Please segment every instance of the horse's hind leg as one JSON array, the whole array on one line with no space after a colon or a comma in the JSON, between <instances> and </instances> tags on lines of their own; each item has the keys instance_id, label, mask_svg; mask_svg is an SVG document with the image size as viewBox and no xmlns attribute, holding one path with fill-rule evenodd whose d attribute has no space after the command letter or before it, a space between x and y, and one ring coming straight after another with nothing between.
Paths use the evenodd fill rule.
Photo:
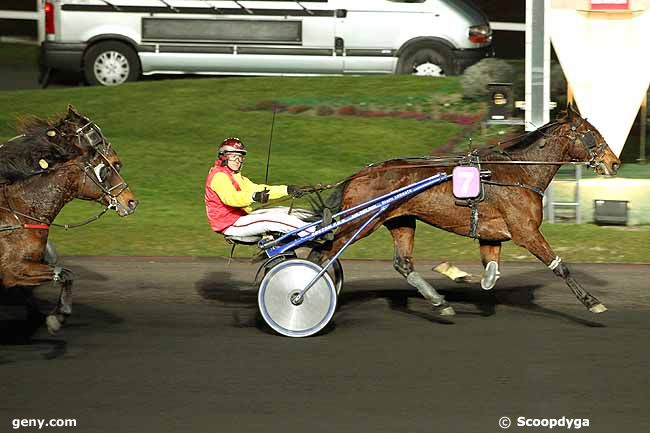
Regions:
<instances>
[{"instance_id":1,"label":"horse's hind leg","mask_svg":"<svg viewBox=\"0 0 650 433\"><path fill-rule=\"evenodd\" d=\"M541 233L536 229L533 231L514 233L512 238L515 243L527 249L552 270L555 274L563 279L579 301L593 313L602 313L608 309L595 297L587 291L571 276L568 268L552 250L550 246Z\"/></svg>"},{"instance_id":2,"label":"horse's hind leg","mask_svg":"<svg viewBox=\"0 0 650 433\"><path fill-rule=\"evenodd\" d=\"M437 313L443 316L451 316L455 314L454 310L437 291L414 270L412 256L415 228L415 217L399 217L388 221L384 224L390 231L393 238L395 251L393 264L395 269L403 276L410 285L414 287L421 293L423 297L430 301Z\"/></svg>"},{"instance_id":3,"label":"horse's hind leg","mask_svg":"<svg viewBox=\"0 0 650 433\"><path fill-rule=\"evenodd\" d=\"M485 290L489 290L493 288L500 276L499 267L501 248L501 242L497 241L488 241L480 240L480 253L482 262L485 269L481 279L481 287Z\"/></svg>"}]
</instances>

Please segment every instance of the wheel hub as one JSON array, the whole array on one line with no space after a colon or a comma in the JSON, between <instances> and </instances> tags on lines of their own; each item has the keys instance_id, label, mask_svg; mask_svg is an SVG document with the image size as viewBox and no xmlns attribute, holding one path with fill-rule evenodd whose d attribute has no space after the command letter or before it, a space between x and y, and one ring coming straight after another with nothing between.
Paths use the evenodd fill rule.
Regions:
<instances>
[{"instance_id":1,"label":"wheel hub","mask_svg":"<svg viewBox=\"0 0 650 433\"><path fill-rule=\"evenodd\" d=\"M317 279L312 287L300 297L302 290L318 275L322 268L316 264L303 259L291 259L282 262L275 266L266 274L261 283L258 295L258 303L262 316L268 325L280 334L293 337L303 337L315 334L329 323L336 307L336 288L327 272Z\"/></svg>"},{"instance_id":2,"label":"wheel hub","mask_svg":"<svg viewBox=\"0 0 650 433\"><path fill-rule=\"evenodd\" d=\"M96 79L102 84L107 86L118 85L127 81L129 75L130 69L129 63L125 56L121 53L116 51L107 51L98 56L94 62L93 69Z\"/></svg>"},{"instance_id":3,"label":"wheel hub","mask_svg":"<svg viewBox=\"0 0 650 433\"><path fill-rule=\"evenodd\" d=\"M440 66L433 63L427 62L428 63L423 63L419 65L414 66L413 75L422 76L445 76L444 72Z\"/></svg>"}]
</instances>

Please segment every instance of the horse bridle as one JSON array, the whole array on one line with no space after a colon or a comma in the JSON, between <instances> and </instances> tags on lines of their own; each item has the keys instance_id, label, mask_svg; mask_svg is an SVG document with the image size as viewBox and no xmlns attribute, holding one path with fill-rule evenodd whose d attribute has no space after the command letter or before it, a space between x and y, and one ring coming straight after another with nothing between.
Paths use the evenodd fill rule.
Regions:
<instances>
[{"instance_id":1,"label":"horse bridle","mask_svg":"<svg viewBox=\"0 0 650 433\"><path fill-rule=\"evenodd\" d=\"M110 148L110 143L106 139L98 125L86 118L89 121L84 125L76 130L74 134L77 138L80 147L83 147L82 139L85 140L86 144L94 149L97 154L89 161L85 161L83 165L76 164L84 173L84 178L79 190L82 191L85 185L86 178L90 179L102 192L109 202L108 208L116 210L118 206L119 202L117 198L128 188L128 185L120 174L118 169L111 163L106 154ZM116 185L106 187L106 180L109 175L104 169L112 170L113 174L118 177L119 181Z\"/></svg>"},{"instance_id":2,"label":"horse bridle","mask_svg":"<svg viewBox=\"0 0 650 433\"><path fill-rule=\"evenodd\" d=\"M607 174L609 171L604 163L599 160L605 152L607 144L604 140L598 145L596 141L596 136L593 130L589 129L585 132L578 132L576 124L572 124L571 129L573 136L574 144L580 137L582 143L585 147L589 156L589 160L584 162L591 168L594 169L601 167Z\"/></svg>"},{"instance_id":3,"label":"horse bridle","mask_svg":"<svg viewBox=\"0 0 650 433\"><path fill-rule=\"evenodd\" d=\"M78 191L78 196L83 189L87 178L91 180L102 191L103 195L94 201L100 202L101 197L107 197L109 204L98 214L79 223L71 224L57 224L31 216L16 210L9 205L9 208L0 207L0 209L9 212L18 220L19 224L13 225L0 226L0 231L14 230L23 228L46 229L50 226L60 227L66 229L81 227L99 219L110 209L117 210L119 202L118 198L129 186L105 154L110 148L110 143L106 139L98 126L88 118L84 117L87 123L75 130L74 135L77 139L80 148L84 147L83 140L98 153L89 161L85 161L84 164L74 163L84 174L83 180ZM102 174L102 169L109 167L118 177L120 181L117 185L107 187L104 182L109 174ZM41 224L26 224L20 223L19 216ZM62 136L68 135L56 128L50 128ZM8 205L9 201L3 186L3 192ZM98 159L104 160L96 164L92 164Z\"/></svg>"}]
</instances>

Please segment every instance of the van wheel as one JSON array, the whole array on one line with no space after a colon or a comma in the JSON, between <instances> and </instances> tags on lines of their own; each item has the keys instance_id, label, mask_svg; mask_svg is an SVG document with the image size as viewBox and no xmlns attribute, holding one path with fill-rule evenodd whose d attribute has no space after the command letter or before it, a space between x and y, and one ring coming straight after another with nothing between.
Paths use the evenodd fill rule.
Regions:
<instances>
[{"instance_id":1,"label":"van wheel","mask_svg":"<svg viewBox=\"0 0 650 433\"><path fill-rule=\"evenodd\" d=\"M140 73L139 61L136 52L125 44L117 41L105 41L92 46L85 55L84 60L84 72L87 82L91 85L113 86L123 84L124 82L137 80Z\"/></svg>"},{"instance_id":2,"label":"van wheel","mask_svg":"<svg viewBox=\"0 0 650 433\"><path fill-rule=\"evenodd\" d=\"M449 49L445 47L437 47L435 48L420 48L405 54L400 60L398 66L398 73L423 76L431 76L436 77L450 75L456 75L456 69L453 55Z\"/></svg>"}]
</instances>

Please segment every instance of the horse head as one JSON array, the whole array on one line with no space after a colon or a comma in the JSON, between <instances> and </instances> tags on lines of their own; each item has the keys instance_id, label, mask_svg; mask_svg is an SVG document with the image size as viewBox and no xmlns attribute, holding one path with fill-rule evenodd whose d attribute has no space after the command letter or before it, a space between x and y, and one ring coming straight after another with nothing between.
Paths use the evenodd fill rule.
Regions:
<instances>
[{"instance_id":1,"label":"horse head","mask_svg":"<svg viewBox=\"0 0 650 433\"><path fill-rule=\"evenodd\" d=\"M47 135L54 141L63 141L68 146L74 146L80 155L72 161L81 171L82 177L79 181L77 198L99 202L114 210L121 216L126 216L134 212L138 203L121 174L122 162L117 154L98 126L91 120L78 112L70 105L66 114L54 127L47 131Z\"/></svg>"},{"instance_id":2,"label":"horse head","mask_svg":"<svg viewBox=\"0 0 650 433\"><path fill-rule=\"evenodd\" d=\"M568 150L570 158L576 161L584 161L600 175L615 175L621 163L619 159L612 151L599 131L589 122L578 114L571 104L569 105L566 116L564 120L571 129L566 133L571 139L571 143Z\"/></svg>"}]
</instances>

